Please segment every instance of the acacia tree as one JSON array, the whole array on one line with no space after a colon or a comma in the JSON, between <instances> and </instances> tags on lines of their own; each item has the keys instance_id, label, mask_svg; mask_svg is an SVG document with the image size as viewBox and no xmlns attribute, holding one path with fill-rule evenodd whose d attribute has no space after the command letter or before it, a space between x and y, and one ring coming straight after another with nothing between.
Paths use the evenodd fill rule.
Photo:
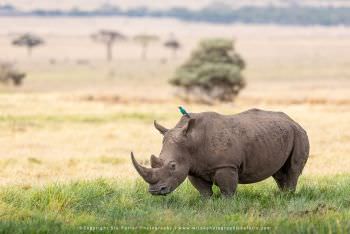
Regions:
<instances>
[{"instance_id":1,"label":"acacia tree","mask_svg":"<svg viewBox=\"0 0 350 234\"><path fill-rule=\"evenodd\" d=\"M245 63L239 54L235 51L232 40L222 39L209 39L201 42L198 48L193 51L191 57L181 66L177 70L174 77L170 81L171 84L177 86L180 92L179 95L183 98L207 103L211 103L215 100L226 102L231 101L245 85L245 80L241 73L241 72L245 67Z\"/></svg>"},{"instance_id":2,"label":"acacia tree","mask_svg":"<svg viewBox=\"0 0 350 234\"><path fill-rule=\"evenodd\" d=\"M182 47L181 46L180 42L172 36L164 43L164 45L165 47L171 50L172 50L173 56L174 59L176 56L177 50Z\"/></svg>"},{"instance_id":3,"label":"acacia tree","mask_svg":"<svg viewBox=\"0 0 350 234\"><path fill-rule=\"evenodd\" d=\"M96 33L91 36L92 39L97 42L102 43L106 46L106 55L107 61L111 61L113 58L113 48L114 44L118 41L121 41L126 39L126 36L116 31L108 30L100 30L100 31Z\"/></svg>"},{"instance_id":4,"label":"acacia tree","mask_svg":"<svg viewBox=\"0 0 350 234\"><path fill-rule=\"evenodd\" d=\"M33 48L37 47L44 44L44 40L38 36L33 34L27 33L22 35L21 35L13 40L12 43L15 46L19 46L26 47L27 49L27 53L28 57L30 57L32 53Z\"/></svg>"},{"instance_id":5,"label":"acacia tree","mask_svg":"<svg viewBox=\"0 0 350 234\"><path fill-rule=\"evenodd\" d=\"M141 57L143 60L147 59L147 55L148 49L149 44L150 44L159 40L159 38L158 37L154 35L144 34L139 34L134 37L134 41L138 42L141 46L142 48Z\"/></svg>"}]
</instances>

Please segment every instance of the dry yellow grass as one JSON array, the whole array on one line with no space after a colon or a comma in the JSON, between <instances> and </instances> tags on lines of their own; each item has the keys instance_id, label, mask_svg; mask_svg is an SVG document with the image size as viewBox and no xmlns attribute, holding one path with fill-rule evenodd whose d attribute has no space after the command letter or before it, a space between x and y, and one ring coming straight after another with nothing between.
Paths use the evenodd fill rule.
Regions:
<instances>
[{"instance_id":1,"label":"dry yellow grass","mask_svg":"<svg viewBox=\"0 0 350 234\"><path fill-rule=\"evenodd\" d=\"M186 24L173 21L157 22L153 20L96 20L95 24L77 19L64 19L64 23L55 20L44 22L33 19L21 23L19 18L16 25L8 24L11 19L2 19L0 25L6 32L21 32L30 28L47 36L48 45L33 52L33 59L27 60L23 49L8 46L9 36L0 37L0 49L9 59L18 61L18 65L29 73L22 88L0 87L0 184L19 184L26 186L56 181L65 181L103 177L118 179L137 177L128 158L132 149L140 160L147 160L151 153L158 154L161 147L161 136L152 128L153 119L159 119L164 125L172 127L180 117L176 107L183 103L173 97L171 87L166 83L177 65L181 63L200 38L211 36L236 36L238 40L237 49L249 63L245 74L249 84L233 104L220 104L209 106L194 104L185 104L186 108L193 112L210 111L231 114L255 107L283 111L302 124L308 132L311 142L311 154L304 173L315 175L333 175L350 171L350 121L350 67L350 32L345 28L284 28L273 26L261 26ZM164 39L171 28L185 44L177 60L161 64L160 59L169 57L169 52L155 44L149 61L138 61L139 48L130 42L119 45L116 49L118 59L110 65L102 61L104 51L102 46L92 43L86 35L104 25L133 34L144 31L157 30ZM76 59L88 59L88 65L77 65ZM58 62L52 65L47 61L52 57ZM50 28L56 21L58 27Z\"/></svg>"},{"instance_id":2,"label":"dry yellow grass","mask_svg":"<svg viewBox=\"0 0 350 234\"><path fill-rule=\"evenodd\" d=\"M125 103L111 103L82 101L77 94L76 99L72 95L68 101L65 95L41 94L2 94L0 101L3 112L1 122L2 131L0 137L0 169L1 183L27 184L82 179L89 179L98 177L121 178L128 178L136 176L129 160L129 154L132 149L140 159L146 160L152 152L156 154L160 151L161 143L161 136L153 129L152 120L156 118L169 127L174 125L180 116L175 107L180 103L175 100L169 100L165 103L144 103L136 100ZM349 123L350 115L349 103L345 105L327 104L280 104L248 103L243 98L234 105L222 105L208 106L188 104L187 109L194 111L205 111L210 110L225 113L236 113L251 107L257 107L275 110L282 110L298 121L307 129L311 142L311 155L304 173L316 175L347 173L350 167L350 160L347 154L350 150L350 127Z\"/></svg>"}]
</instances>

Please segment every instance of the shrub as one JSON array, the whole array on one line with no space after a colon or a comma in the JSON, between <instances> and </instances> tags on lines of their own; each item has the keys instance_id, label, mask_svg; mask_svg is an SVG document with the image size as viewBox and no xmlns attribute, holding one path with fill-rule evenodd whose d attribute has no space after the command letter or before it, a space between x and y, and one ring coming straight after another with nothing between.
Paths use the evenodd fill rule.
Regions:
<instances>
[{"instance_id":1,"label":"shrub","mask_svg":"<svg viewBox=\"0 0 350 234\"><path fill-rule=\"evenodd\" d=\"M20 72L16 69L10 64L7 64L3 63L5 64L0 64L0 82L7 84L10 81L12 81L14 85L18 86L21 85L22 81L26 75L25 73Z\"/></svg>"},{"instance_id":2,"label":"shrub","mask_svg":"<svg viewBox=\"0 0 350 234\"><path fill-rule=\"evenodd\" d=\"M193 51L188 61L178 68L174 76L170 81L171 84L177 86L179 89L179 96L188 100L192 100L210 103L215 100L226 102L228 101L232 101L233 99L245 85L245 82L241 72L245 67L245 63L241 56L234 51L233 41L226 39L207 39L200 42L199 47Z\"/></svg>"}]
</instances>

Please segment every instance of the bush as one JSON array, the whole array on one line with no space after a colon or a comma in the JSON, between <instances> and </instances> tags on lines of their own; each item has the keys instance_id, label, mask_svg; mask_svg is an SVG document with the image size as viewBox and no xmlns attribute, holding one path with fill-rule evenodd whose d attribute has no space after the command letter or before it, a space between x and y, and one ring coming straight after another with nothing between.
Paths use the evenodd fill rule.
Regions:
<instances>
[{"instance_id":1,"label":"bush","mask_svg":"<svg viewBox=\"0 0 350 234\"><path fill-rule=\"evenodd\" d=\"M17 86L21 85L22 81L26 75L25 74L25 73L20 72L16 69L10 64L0 64L0 82L7 84L10 81L12 81L15 86Z\"/></svg>"},{"instance_id":2,"label":"bush","mask_svg":"<svg viewBox=\"0 0 350 234\"><path fill-rule=\"evenodd\" d=\"M179 88L179 96L188 99L210 103L215 100L227 102L232 100L246 84L241 73L245 66L244 60L235 52L232 40L222 39L210 39L202 41L197 49L192 54L189 60L177 69L174 78L169 82Z\"/></svg>"}]
</instances>

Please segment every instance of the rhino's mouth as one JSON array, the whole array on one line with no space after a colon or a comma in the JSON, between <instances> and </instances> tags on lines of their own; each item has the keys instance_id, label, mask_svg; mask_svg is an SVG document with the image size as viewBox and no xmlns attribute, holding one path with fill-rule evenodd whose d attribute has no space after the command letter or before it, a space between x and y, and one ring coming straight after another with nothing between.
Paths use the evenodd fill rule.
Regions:
<instances>
[{"instance_id":1,"label":"rhino's mouth","mask_svg":"<svg viewBox=\"0 0 350 234\"><path fill-rule=\"evenodd\" d=\"M150 188L149 191L152 195L160 195L165 196L170 193L171 193L171 187L168 187L164 185L160 186L158 187L160 188L153 189L155 188Z\"/></svg>"}]
</instances>

